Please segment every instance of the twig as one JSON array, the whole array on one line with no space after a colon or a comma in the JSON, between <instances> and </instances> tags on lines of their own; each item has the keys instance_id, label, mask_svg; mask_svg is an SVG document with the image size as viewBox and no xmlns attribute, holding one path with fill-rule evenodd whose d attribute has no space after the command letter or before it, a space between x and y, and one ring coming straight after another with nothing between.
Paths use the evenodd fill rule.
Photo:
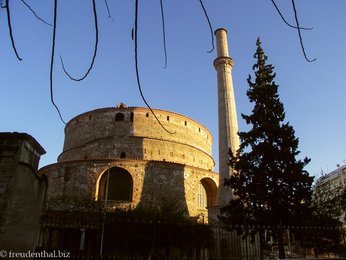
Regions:
<instances>
[{"instance_id":1,"label":"twig","mask_svg":"<svg viewBox=\"0 0 346 260\"><path fill-rule=\"evenodd\" d=\"M271 0L271 1L273 4L278 13L285 24L292 28L298 29L299 28L302 30L312 30L313 28L297 27L288 23L284 17L280 10L276 4L274 0Z\"/></svg>"},{"instance_id":2,"label":"twig","mask_svg":"<svg viewBox=\"0 0 346 260\"><path fill-rule=\"evenodd\" d=\"M11 41L12 47L12 48L14 51L17 58L17 59L21 61L22 59L19 55L16 48L14 38L13 38L11 22L10 13L9 0L6 0L6 4L5 8L7 13L7 18L9 33Z\"/></svg>"},{"instance_id":3,"label":"twig","mask_svg":"<svg viewBox=\"0 0 346 260\"><path fill-rule=\"evenodd\" d=\"M209 26L211 34L212 49L209 51L206 52L211 53L214 49L214 37L213 30L209 17L202 1L203 0L199 0L200 3L203 10Z\"/></svg>"},{"instance_id":4,"label":"twig","mask_svg":"<svg viewBox=\"0 0 346 260\"><path fill-rule=\"evenodd\" d=\"M296 9L294 0L292 0L292 4L295 16L295 17L297 28L298 33L301 47L305 58L308 62L312 62L316 60L316 58L312 60L308 59L307 57L303 43L303 41L301 33L299 24L298 17Z\"/></svg>"},{"instance_id":5,"label":"twig","mask_svg":"<svg viewBox=\"0 0 346 260\"><path fill-rule=\"evenodd\" d=\"M135 62L136 78L139 91L142 99L146 105L150 110L153 115L158 122L161 127L167 132L174 135L175 131L173 132L170 131L165 128L156 115L151 107L146 100L143 94L142 89L140 82L139 72L138 63L138 36L137 30L138 28L138 0L136 0L135 3L135 23L133 31L133 36L135 43Z\"/></svg>"},{"instance_id":6,"label":"twig","mask_svg":"<svg viewBox=\"0 0 346 260\"><path fill-rule=\"evenodd\" d=\"M87 71L83 76L79 78L75 78L70 75L65 68L62 57L60 55L60 58L63 70L68 77L72 80L77 81L81 81L85 79L88 75L92 69L94 64L95 59L97 54L98 42L98 23L96 7L95 0L92 0L93 8L94 19L95 33L95 40L94 51L91 63Z\"/></svg>"},{"instance_id":7,"label":"twig","mask_svg":"<svg viewBox=\"0 0 346 260\"><path fill-rule=\"evenodd\" d=\"M165 28L164 11L163 4L163 0L160 0L161 16L162 26L163 42L164 53L165 61L164 69L168 68L167 67L167 56L166 41Z\"/></svg>"},{"instance_id":8,"label":"twig","mask_svg":"<svg viewBox=\"0 0 346 260\"><path fill-rule=\"evenodd\" d=\"M108 18L110 18L114 23L114 20L110 13L110 10L108 5L108 1L106 0L105 0L106 10L107 8Z\"/></svg>"},{"instance_id":9,"label":"twig","mask_svg":"<svg viewBox=\"0 0 346 260\"><path fill-rule=\"evenodd\" d=\"M38 16L35 11L31 8L29 4L28 4L23 0L21 0L22 2L23 3L27 6L29 10L33 13L36 18L47 25L51 26L53 25L47 22L43 19Z\"/></svg>"},{"instance_id":10,"label":"twig","mask_svg":"<svg viewBox=\"0 0 346 260\"><path fill-rule=\"evenodd\" d=\"M55 45L56 33L56 29L57 21L56 23L57 17L57 0L54 0L54 13L53 32L52 45L51 54L50 73L50 94L51 102L56 109L62 122L65 124L67 123L63 120L63 119L60 111L58 107L55 103L54 101L53 90L53 73L54 61Z\"/></svg>"}]
</instances>

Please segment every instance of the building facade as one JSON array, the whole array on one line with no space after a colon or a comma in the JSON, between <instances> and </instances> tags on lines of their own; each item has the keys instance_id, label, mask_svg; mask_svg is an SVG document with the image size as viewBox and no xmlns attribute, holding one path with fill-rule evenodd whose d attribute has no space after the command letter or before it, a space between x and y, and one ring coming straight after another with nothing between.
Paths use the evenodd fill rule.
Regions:
<instances>
[{"instance_id":1,"label":"building facade","mask_svg":"<svg viewBox=\"0 0 346 260\"><path fill-rule=\"evenodd\" d=\"M135 208L139 206L157 206L164 201L174 200L189 216L194 217L201 215L207 218L207 206L215 206L219 181L219 176L213 170L215 164L211 154L212 148L212 136L207 128L195 121L185 116L167 111L155 109L154 112L160 123L156 119L148 108L130 107L120 103L117 107L99 109L87 112L77 116L68 122L65 128L65 139L63 151L60 155L56 164L49 165L39 170L39 175L47 177L48 183L46 200L49 202L61 197L73 200L90 199L102 202L106 200L108 205L116 207Z\"/></svg>"},{"instance_id":2,"label":"building facade","mask_svg":"<svg viewBox=\"0 0 346 260\"><path fill-rule=\"evenodd\" d=\"M335 201L336 197L341 195L346 189L346 165L339 166L338 164L338 168L325 175L323 175L317 180L314 188L314 192L317 196L315 203L323 205L326 201L331 200ZM340 221L342 221L344 228L346 228L346 208L341 213L339 217ZM336 204L335 207L339 207ZM338 202L335 203L338 204Z\"/></svg>"}]
</instances>

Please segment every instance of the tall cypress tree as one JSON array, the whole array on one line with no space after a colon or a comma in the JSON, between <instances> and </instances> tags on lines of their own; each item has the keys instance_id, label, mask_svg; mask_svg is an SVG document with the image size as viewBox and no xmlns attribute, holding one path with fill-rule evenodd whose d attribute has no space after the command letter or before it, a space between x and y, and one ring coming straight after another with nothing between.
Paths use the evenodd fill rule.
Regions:
<instances>
[{"instance_id":1,"label":"tall cypress tree","mask_svg":"<svg viewBox=\"0 0 346 260\"><path fill-rule=\"evenodd\" d=\"M251 103L255 103L251 115L242 114L242 118L253 127L247 132L239 132L241 144L235 156L231 155L230 164L236 173L224 184L232 188L235 196L223 211L223 218L226 222L247 225L246 232L252 227L251 233L260 232L260 226L267 225L278 227L273 234L279 245L279 257L284 259L284 252L282 236L282 227L286 225L298 224L299 220L308 212L311 200L311 187L313 180L304 169L311 159L297 160L299 140L295 136L294 128L284 121L285 117L284 107L279 98L278 87L274 81L275 75L272 65L266 64L267 58L261 46L260 38L256 40L257 49L254 57L258 62L253 66L255 81L249 75L248 80L249 88L247 95Z\"/></svg>"}]
</instances>

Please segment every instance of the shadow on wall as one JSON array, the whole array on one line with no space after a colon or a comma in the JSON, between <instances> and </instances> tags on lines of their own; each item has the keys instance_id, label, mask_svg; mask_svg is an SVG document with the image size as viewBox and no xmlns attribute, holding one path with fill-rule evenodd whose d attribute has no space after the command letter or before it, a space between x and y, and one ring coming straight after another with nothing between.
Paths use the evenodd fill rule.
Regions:
<instances>
[{"instance_id":1,"label":"shadow on wall","mask_svg":"<svg viewBox=\"0 0 346 260\"><path fill-rule=\"evenodd\" d=\"M189 217L189 213L185 196L184 175L184 166L182 165L156 161L154 162L148 162L145 168L143 183L143 187L140 200L138 207L160 210L168 209L173 213L181 214Z\"/></svg>"}]
</instances>

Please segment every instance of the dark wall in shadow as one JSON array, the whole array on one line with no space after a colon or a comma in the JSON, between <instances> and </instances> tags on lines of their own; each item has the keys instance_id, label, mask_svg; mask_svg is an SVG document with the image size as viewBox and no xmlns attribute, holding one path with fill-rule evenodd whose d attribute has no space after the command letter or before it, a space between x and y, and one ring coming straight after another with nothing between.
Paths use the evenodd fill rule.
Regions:
<instances>
[{"instance_id":1,"label":"dark wall in shadow","mask_svg":"<svg viewBox=\"0 0 346 260\"><path fill-rule=\"evenodd\" d=\"M189 215L186 200L184 182L184 167L183 165L166 162L152 161L147 163L143 178L143 185L140 202L137 207L142 207L158 209L169 207L172 212L177 211L187 216Z\"/></svg>"}]
</instances>

